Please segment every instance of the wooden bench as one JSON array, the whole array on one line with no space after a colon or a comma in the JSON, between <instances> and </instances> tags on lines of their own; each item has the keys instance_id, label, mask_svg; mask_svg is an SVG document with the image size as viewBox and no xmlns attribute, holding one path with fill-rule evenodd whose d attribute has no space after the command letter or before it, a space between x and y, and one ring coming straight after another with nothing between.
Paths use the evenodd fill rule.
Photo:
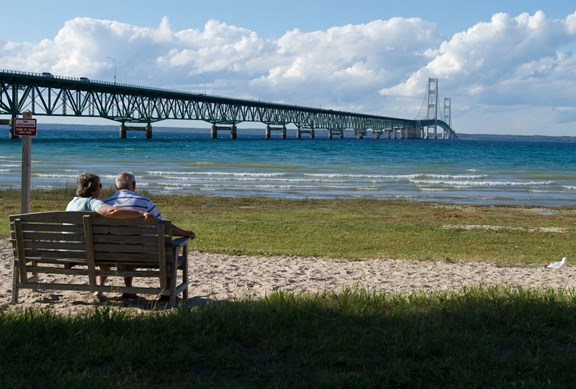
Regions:
<instances>
[{"instance_id":1,"label":"wooden bench","mask_svg":"<svg viewBox=\"0 0 576 389\"><path fill-rule=\"evenodd\" d=\"M22 214L10 216L11 239L14 251L12 303L18 303L18 291L23 288L113 292L149 294L169 297L170 306L175 306L178 294L183 293L183 299L188 299L188 237L171 238L171 221L156 220L152 222L146 222L142 220L121 220L106 218L94 212L71 212L58 211ZM108 286L97 285L97 276L108 276L157 278L158 282L157 286L145 287ZM75 276L71 280L80 282L70 283L43 280L42 275L57 274ZM100 265L110 267L110 270L100 269Z\"/></svg>"}]
</instances>

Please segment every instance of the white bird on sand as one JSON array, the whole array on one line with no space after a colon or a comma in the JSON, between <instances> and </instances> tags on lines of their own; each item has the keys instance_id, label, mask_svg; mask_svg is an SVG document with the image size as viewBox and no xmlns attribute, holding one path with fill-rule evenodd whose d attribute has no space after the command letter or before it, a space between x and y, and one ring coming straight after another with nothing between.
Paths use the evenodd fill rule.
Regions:
<instances>
[{"instance_id":1,"label":"white bird on sand","mask_svg":"<svg viewBox=\"0 0 576 389\"><path fill-rule=\"evenodd\" d=\"M567 258L565 257L563 257L561 261L557 262L553 262L546 266L547 268L554 269L559 269L565 267L566 265Z\"/></svg>"}]
</instances>

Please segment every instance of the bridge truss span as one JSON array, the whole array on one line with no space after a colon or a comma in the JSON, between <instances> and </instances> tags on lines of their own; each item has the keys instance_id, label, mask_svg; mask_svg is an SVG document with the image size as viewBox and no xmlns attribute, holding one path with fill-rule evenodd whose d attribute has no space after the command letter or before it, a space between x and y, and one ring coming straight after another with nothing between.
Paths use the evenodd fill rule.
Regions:
<instances>
[{"instance_id":1,"label":"bridge truss span","mask_svg":"<svg viewBox=\"0 0 576 389\"><path fill-rule=\"evenodd\" d=\"M306 107L293 105L246 100L122 84L88 80L84 78L56 77L48 73L41 74L10 71L0 71L0 115L7 115L9 120L0 120L0 125L11 121L28 110L35 116L94 117L112 120L121 123L121 129L134 124L146 124L147 136L151 136L151 124L163 120L198 120L212 124L213 129L228 126L235 131L236 125L240 123L262 123L268 127L294 125L298 131L308 131L312 138L315 130L327 130L330 134L352 129L359 138L371 130L376 138L386 133L387 138L422 138L422 126L421 121ZM455 132L446 125L443 138L452 138Z\"/></svg>"}]
</instances>

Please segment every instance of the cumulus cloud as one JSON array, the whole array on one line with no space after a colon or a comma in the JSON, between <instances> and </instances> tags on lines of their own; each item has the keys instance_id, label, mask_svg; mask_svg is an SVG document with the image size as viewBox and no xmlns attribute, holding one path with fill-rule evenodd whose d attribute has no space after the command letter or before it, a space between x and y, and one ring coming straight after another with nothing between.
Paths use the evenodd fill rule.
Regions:
<instances>
[{"instance_id":1,"label":"cumulus cloud","mask_svg":"<svg viewBox=\"0 0 576 389\"><path fill-rule=\"evenodd\" d=\"M442 42L439 48L431 53L431 60L405 80L391 87L380 89L382 95L396 95L415 96L420 94L421 86L429 76L438 77L443 87L459 97L485 104L517 105L522 104L560 104L567 99L574 101L576 95L570 91L576 86L569 73L575 62L574 53L560 51L562 47L575 41L574 14L570 15L564 20L549 20L541 10L533 15L523 14L516 17L501 13L493 16L491 21L473 26L466 31L456 34L448 41Z\"/></svg>"},{"instance_id":2,"label":"cumulus cloud","mask_svg":"<svg viewBox=\"0 0 576 389\"><path fill-rule=\"evenodd\" d=\"M284 91L296 88L307 88L311 86L325 91L336 90L340 94L352 92L356 98L369 89L374 89L374 85L387 85L401 78L406 77L426 63L425 51L432 45L437 45L440 41L433 25L417 18L410 19L395 18L388 20L378 20L362 25L348 25L310 33L303 33L297 30L288 32L277 41L275 53L276 61L259 80L259 85L270 88L279 88Z\"/></svg>"},{"instance_id":3,"label":"cumulus cloud","mask_svg":"<svg viewBox=\"0 0 576 389\"><path fill-rule=\"evenodd\" d=\"M254 31L213 20L208 21L203 27L174 31L167 18L162 18L157 27L142 27L111 20L77 18L67 21L54 37L37 42L0 42L0 62L3 68L35 72L49 71L57 75L77 77L84 76L99 80L111 81L115 70L118 81L150 86L244 98L281 102L383 115L414 118L421 109L429 77L439 78L440 95L453 98L453 116L459 125L474 132L478 113L505 112L507 106L525 115L546 109L551 121L565 125L575 120L576 92L573 70L576 66L576 58L573 52L576 33L576 12L563 19L551 19L539 11L533 14L511 15L500 13L444 41L434 24L420 18L394 18L355 25L336 26L322 31L303 32L297 29L288 31L277 39L264 39Z\"/></svg>"}]
</instances>

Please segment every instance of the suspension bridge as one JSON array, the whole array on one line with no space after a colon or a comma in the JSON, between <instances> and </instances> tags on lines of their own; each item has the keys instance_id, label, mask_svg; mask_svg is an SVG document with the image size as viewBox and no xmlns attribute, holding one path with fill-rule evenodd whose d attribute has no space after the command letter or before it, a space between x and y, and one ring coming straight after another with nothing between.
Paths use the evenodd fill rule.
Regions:
<instances>
[{"instance_id":1,"label":"suspension bridge","mask_svg":"<svg viewBox=\"0 0 576 389\"><path fill-rule=\"evenodd\" d=\"M270 138L273 131L281 132L281 139L286 139L287 130L295 130L297 140L307 133L313 140L317 131L327 131L329 139L335 136L343 138L346 131L352 131L357 139L361 139L370 132L374 138L401 139L452 139L457 137L451 126L451 99L445 99L443 113L439 118L438 93L438 79L429 78L427 114L423 120L406 119L292 105L239 99L117 83L91 80L85 77L79 78L56 76L49 73L36 73L2 70L0 74L0 124L9 126L9 138L16 138L13 129L14 120L25 112L34 116L87 117L108 119L119 123L119 136L125 139L127 131L144 131L147 138L152 138L152 123L170 119L203 121L211 124L210 133L212 138L216 138L221 131L229 132L231 138L236 139L239 123L260 123L264 125L265 138Z\"/></svg>"}]
</instances>

